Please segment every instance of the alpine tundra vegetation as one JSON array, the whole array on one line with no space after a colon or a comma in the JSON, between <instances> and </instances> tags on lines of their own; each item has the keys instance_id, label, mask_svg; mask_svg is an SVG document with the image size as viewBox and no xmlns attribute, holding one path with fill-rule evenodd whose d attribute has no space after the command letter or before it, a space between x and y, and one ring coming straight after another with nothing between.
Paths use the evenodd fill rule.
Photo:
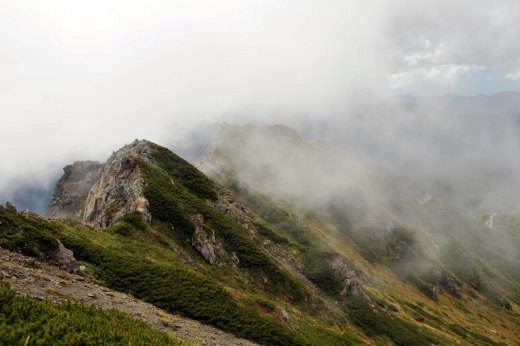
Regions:
<instances>
[{"instance_id":1,"label":"alpine tundra vegetation","mask_svg":"<svg viewBox=\"0 0 520 346\"><path fill-rule=\"evenodd\" d=\"M123 292L166 311L203 322L235 336L268 345L350 345L373 344L417 345L436 344L510 344L519 337L519 274L515 259L494 251L492 239L510 236L512 219L497 214L492 235L486 217L462 214L438 198L415 198L410 190L368 166L353 165L329 148L305 140L294 131L280 126L232 126L224 124L217 126L213 147L198 169L166 148L145 140L136 140L113 153L105 163L77 162L64 168L45 218L30 212L19 212L11 205L0 208L0 246L33 258L36 263L50 263L113 290ZM16 343L67 340L74 344L118 343L134 340L140 344L175 344L177 340L161 333L149 341L150 329L139 321L142 332L130 333L128 316L88 307L88 302L54 304L17 297L5 282L2 287L2 332ZM33 318L50 331L60 318L41 320L45 315L68 316L66 322L81 319L90 324L48 333L34 330ZM101 337L105 320L118 321L117 334ZM348 173L363 175L356 187L339 177ZM284 183L288 175L294 175L300 189ZM284 167L281 161L290 154L292 162ZM483 252L478 246L485 240L490 248ZM269 154L275 147L282 156ZM337 170L330 171L331 161ZM464 232L472 232L471 240ZM33 311L24 316L24 309ZM89 321L85 314L97 320Z\"/></svg>"}]
</instances>

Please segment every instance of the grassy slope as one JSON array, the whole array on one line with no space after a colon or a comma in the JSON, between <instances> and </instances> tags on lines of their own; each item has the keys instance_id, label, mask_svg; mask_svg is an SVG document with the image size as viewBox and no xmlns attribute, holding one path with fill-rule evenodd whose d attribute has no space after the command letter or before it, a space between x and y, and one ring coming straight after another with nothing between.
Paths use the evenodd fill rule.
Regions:
<instances>
[{"instance_id":1,"label":"grassy slope","mask_svg":"<svg viewBox=\"0 0 520 346\"><path fill-rule=\"evenodd\" d=\"M0 207L0 246L44 259L52 257L57 248L56 237L69 247L97 278L112 288L131 293L166 310L192 317L238 335L267 344L288 345L348 345L357 343L356 338L344 331L353 329L342 322L330 328L324 328L325 321L330 321L325 312L307 307L305 288L299 281L282 269L251 240L246 231L224 214L214 209L208 200L214 200L214 184L192 166L159 146L153 157L162 169L140 162L141 168L148 184L145 193L155 220L151 225L144 224L135 214L130 214L119 224L107 230L100 230L65 221L49 221L27 218ZM493 344L501 339L489 330L494 329L507 342L520 338L515 332L518 328L518 314L484 304L474 303L469 299L457 300L443 295L438 303L433 302L411 286L402 282L385 267L366 261L347 239L338 239L334 226L295 214L288 208L280 208L269 199L241 190L252 209L258 211L259 235L295 252L305 265L305 274L334 300L341 285L324 266L327 257L338 253L357 271L365 274L366 288L374 304L383 307L393 306L396 311L388 314L377 308L373 310L366 304L353 301L341 303L346 317L372 339L363 339L365 343L420 345L433 343L450 344L446 339L456 339L464 344ZM229 254L235 252L240 259L239 269L228 265L208 266L186 241L194 230L192 218L197 213L204 217L206 227L213 228ZM281 305L289 308L300 331L295 333L282 325L275 313L260 314L256 304L259 300L268 305ZM194 267L185 265L186 259L184 254L192 256Z\"/></svg>"},{"instance_id":2,"label":"grassy slope","mask_svg":"<svg viewBox=\"0 0 520 346\"><path fill-rule=\"evenodd\" d=\"M0 239L7 239L4 245L13 243L22 244L36 237L46 243L57 245L55 238L60 239L66 246L74 251L77 258L87 265L89 271L108 286L121 291L129 292L166 310L192 317L238 335L267 344L288 345L299 345L312 344L316 340L322 340L324 345L355 344L355 339L347 335L340 335L319 327L304 322L300 323L301 333L295 333L284 327L271 315L261 317L251 301L261 293L246 292L246 299L238 299L232 294L234 290L221 284L207 276L198 273L182 265L182 259L172 249L172 245L179 246L165 231L169 229L161 224L143 228L131 214L120 224L110 229L100 230L65 221L49 221L27 218L0 207ZM51 258L53 250L48 254L11 246L11 250L21 250L30 255ZM266 300L273 299L272 294L261 298ZM34 230L34 234L26 230Z\"/></svg>"},{"instance_id":3,"label":"grassy slope","mask_svg":"<svg viewBox=\"0 0 520 346\"><path fill-rule=\"evenodd\" d=\"M456 340L464 344L476 344L495 345L504 342L511 345L520 338L520 317L517 311L509 311L489 303L485 297L474 291L475 298L465 296L459 300L443 294L438 302L434 302L410 284L403 283L394 273L384 266L367 261L358 251L357 247L344 237L337 238L337 228L325 220L318 220L312 216L298 226L291 222L291 213L267 198L249 191L234 180L223 181L244 198L243 202L258 213L274 230L288 237L297 243L304 259L310 255L317 255L316 251L309 251L308 244L312 243L313 249L324 247L319 244L327 244L328 250L342 255L365 275L365 288L376 304L387 309L390 306L398 307L394 315L408 322L396 327L393 322L385 319L374 323L378 316L373 316L368 310L358 309L365 312L361 315L351 311L346 313L368 334L374 336L374 331L379 331L379 335L386 335L380 341L391 339L398 344L411 344L403 337L393 335L396 329L422 327L427 337L435 336L430 334L429 330L449 340ZM297 215L292 220L302 220L302 215ZM384 325L390 324L392 331ZM226 178L233 177L229 173Z\"/></svg>"},{"instance_id":4,"label":"grassy slope","mask_svg":"<svg viewBox=\"0 0 520 346\"><path fill-rule=\"evenodd\" d=\"M144 323L115 310L104 310L73 303L61 303L55 306L50 300L38 301L30 298L16 296L14 291L10 289L8 284L0 281L0 343L7 345L136 345L190 345L191 343L183 342Z\"/></svg>"},{"instance_id":5,"label":"grassy slope","mask_svg":"<svg viewBox=\"0 0 520 346\"><path fill-rule=\"evenodd\" d=\"M240 260L240 267L248 270L253 277L264 277L268 280L261 288L274 294L282 294L296 302L304 300L306 294L305 289L292 277L277 266L268 256L264 254L252 240L247 236L247 232L236 224L226 215L216 210L210 205L190 192L179 183L171 183L172 177L168 176L165 172L141 161L141 167L148 183L144 191L145 195L150 202L150 209L154 217L160 220L171 224L177 229L184 232L189 237L193 231L194 227L189 217L200 213L204 218L207 225L216 231L218 238L222 240L224 247L230 255L234 251ZM260 279L257 284L262 284Z\"/></svg>"}]
</instances>

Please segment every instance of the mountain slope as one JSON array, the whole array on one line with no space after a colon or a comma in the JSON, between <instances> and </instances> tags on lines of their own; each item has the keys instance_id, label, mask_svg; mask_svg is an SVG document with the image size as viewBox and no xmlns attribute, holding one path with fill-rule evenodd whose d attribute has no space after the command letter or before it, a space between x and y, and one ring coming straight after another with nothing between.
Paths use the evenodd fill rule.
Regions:
<instances>
[{"instance_id":1,"label":"mountain slope","mask_svg":"<svg viewBox=\"0 0 520 346\"><path fill-rule=\"evenodd\" d=\"M391 292L391 296L400 296L411 288L422 292L421 304L427 304L440 314L438 307L446 300L462 309L462 314L468 317L483 304L493 307L495 320L500 320L511 311L518 311L518 251L503 244L515 242L515 238L497 230L492 232L471 215L465 215L441 200L430 195L421 195L371 167L363 167L347 161L323 146L307 142L290 130L278 127L238 126L220 125L217 130L215 144L208 158L200 167L204 172L238 192L252 208L274 225L277 230L303 245L312 243L315 248L320 236L322 242L347 259L348 267L365 280L365 290L380 296L382 292ZM421 321L437 329L452 332L449 327L461 322L468 323L465 318L451 319L430 314L433 318L418 317ZM392 271L393 288L380 284L386 268ZM287 225L286 209L291 211L299 228ZM482 330L480 323L470 327L496 338L496 330ZM306 228L312 228L314 239L310 241L303 237ZM330 281L324 285L320 277L313 280L326 291L331 286ZM512 326L512 330L518 330L518 314L513 312ZM405 298L403 311L416 303ZM509 332L507 326L502 332L515 340L519 337ZM292 175L296 189L284 182ZM470 301L471 310L460 305ZM308 259L304 259L302 266L309 268ZM417 310L407 314L417 317ZM397 284L396 279L410 288ZM497 306L505 307L502 312Z\"/></svg>"},{"instance_id":2,"label":"mountain slope","mask_svg":"<svg viewBox=\"0 0 520 346\"><path fill-rule=\"evenodd\" d=\"M378 170L346 161L322 144L306 142L288 128L229 128L219 131L213 150L203 169L213 180L167 149L147 141L136 141L115 152L105 163L77 163L65 170L65 174L57 184L49 215L69 218L48 220L0 207L0 246L52 262L59 262L63 247L73 251L78 264L86 266L86 273L111 289L128 293L169 312L183 315L259 343L269 345L353 345L498 344L502 341L510 344L519 337L518 307L509 294L517 287L515 279L502 266L503 259L493 264L460 245L459 233L453 235L454 256L468 257L469 264L488 269L484 276L479 270L481 286L477 289L453 265L436 247L448 236L436 237L436 232L447 224L442 218L450 216L450 224L469 225L481 233L480 224L429 198L418 201ZM480 316L489 316L490 322L483 321ZM463 266L462 273L471 273Z\"/></svg>"}]
</instances>

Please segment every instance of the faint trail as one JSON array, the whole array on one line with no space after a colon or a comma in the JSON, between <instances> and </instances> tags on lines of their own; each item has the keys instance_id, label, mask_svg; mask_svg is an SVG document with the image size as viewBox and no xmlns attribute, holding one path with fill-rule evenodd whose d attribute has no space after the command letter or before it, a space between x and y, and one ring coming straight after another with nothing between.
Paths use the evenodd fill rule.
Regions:
<instances>
[{"instance_id":1,"label":"faint trail","mask_svg":"<svg viewBox=\"0 0 520 346\"><path fill-rule=\"evenodd\" d=\"M150 304L134 298L126 294L108 289L78 275L68 273L54 266L37 261L32 258L0 248L0 280L11 282L11 287L21 295L25 295L38 299L50 298L54 303L67 300L81 302L107 309L116 309L126 313L146 322L158 329L172 334L182 339L193 341L207 346L225 346L229 345L242 346L252 346L257 345L250 341L238 338L233 335L191 319L167 313Z\"/></svg>"}]
</instances>

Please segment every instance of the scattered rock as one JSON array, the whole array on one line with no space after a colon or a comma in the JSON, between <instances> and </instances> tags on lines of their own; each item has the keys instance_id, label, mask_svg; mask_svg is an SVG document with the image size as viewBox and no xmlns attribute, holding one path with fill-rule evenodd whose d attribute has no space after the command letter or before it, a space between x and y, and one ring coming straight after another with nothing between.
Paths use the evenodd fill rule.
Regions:
<instances>
[{"instance_id":1,"label":"scattered rock","mask_svg":"<svg viewBox=\"0 0 520 346\"><path fill-rule=\"evenodd\" d=\"M57 254L55 255L55 259L58 267L61 269L73 273L76 268L76 264L77 262L73 255L73 252L70 250L65 248L61 242L59 242L59 248Z\"/></svg>"},{"instance_id":2,"label":"scattered rock","mask_svg":"<svg viewBox=\"0 0 520 346\"><path fill-rule=\"evenodd\" d=\"M439 286L435 285L434 287L433 285L432 292L432 299L436 301L438 301L438 297L440 293L440 289Z\"/></svg>"},{"instance_id":3,"label":"scattered rock","mask_svg":"<svg viewBox=\"0 0 520 346\"><path fill-rule=\"evenodd\" d=\"M216 248L221 249L222 245L217 241L215 237L215 233L212 229L208 229L204 227L204 219L202 215L198 214L193 217L193 221L195 225L195 230L193 234L191 242L194 247L200 252L202 256L206 261L212 265L214 265L217 261Z\"/></svg>"},{"instance_id":4,"label":"scattered rock","mask_svg":"<svg viewBox=\"0 0 520 346\"><path fill-rule=\"evenodd\" d=\"M433 272L439 285L441 285L448 292L453 296L457 298L462 298L462 293L460 285L458 284L452 276L443 270L439 268L434 268Z\"/></svg>"},{"instance_id":5,"label":"scattered rock","mask_svg":"<svg viewBox=\"0 0 520 346\"><path fill-rule=\"evenodd\" d=\"M231 258L234 265L237 266L239 265L240 261L238 257L235 253L236 252L233 252Z\"/></svg>"},{"instance_id":6,"label":"scattered rock","mask_svg":"<svg viewBox=\"0 0 520 346\"><path fill-rule=\"evenodd\" d=\"M278 309L281 315L283 322L290 328L298 331L299 329L293 322L290 316L283 306L278 308Z\"/></svg>"},{"instance_id":7,"label":"scattered rock","mask_svg":"<svg viewBox=\"0 0 520 346\"><path fill-rule=\"evenodd\" d=\"M78 274L82 276L84 276L86 273L86 267L84 266L79 266L78 270Z\"/></svg>"},{"instance_id":8,"label":"scattered rock","mask_svg":"<svg viewBox=\"0 0 520 346\"><path fill-rule=\"evenodd\" d=\"M361 298L367 300L369 300L368 296L364 292L362 288L362 282L357 278L355 273L349 270L346 264L340 256L338 256L328 264L332 270L333 269L336 274L344 279L343 283L344 285L343 289L340 294L341 296L346 297L350 297Z\"/></svg>"}]
</instances>

